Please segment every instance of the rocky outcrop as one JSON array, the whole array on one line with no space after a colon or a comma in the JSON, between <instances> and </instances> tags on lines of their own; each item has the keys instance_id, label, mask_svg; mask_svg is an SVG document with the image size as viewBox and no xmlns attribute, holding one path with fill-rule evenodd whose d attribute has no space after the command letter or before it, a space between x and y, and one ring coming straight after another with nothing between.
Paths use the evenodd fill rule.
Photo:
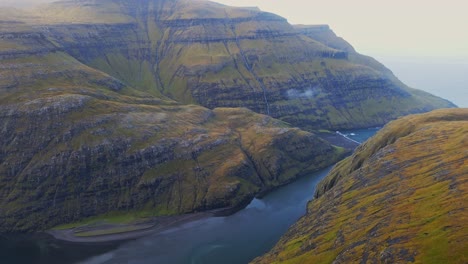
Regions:
<instances>
[{"instance_id":1,"label":"rocky outcrop","mask_svg":"<svg viewBox=\"0 0 468 264\"><path fill-rule=\"evenodd\" d=\"M465 263L467 250L466 237L468 231L466 227L466 214L468 161L468 109L455 109L451 110L439 110L426 114L409 116L390 123L364 144L359 147L353 155L339 163L318 186L315 199L309 203L306 215L302 218L288 231L274 248L264 256L256 259L254 263L404 263Z\"/></svg>"}]
</instances>

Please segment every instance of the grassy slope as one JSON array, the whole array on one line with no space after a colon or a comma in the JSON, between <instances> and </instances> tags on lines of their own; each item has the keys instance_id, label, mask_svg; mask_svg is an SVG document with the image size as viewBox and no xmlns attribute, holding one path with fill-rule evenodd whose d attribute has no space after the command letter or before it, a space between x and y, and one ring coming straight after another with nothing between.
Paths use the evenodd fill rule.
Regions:
<instances>
[{"instance_id":1,"label":"grassy slope","mask_svg":"<svg viewBox=\"0 0 468 264\"><path fill-rule=\"evenodd\" d=\"M261 258L256 259L255 263L356 263L361 261L383 263L400 263L405 262L428 263L464 263L468 261L466 237L468 233L466 207L468 184L466 176L468 172L468 109L457 109L453 110L440 110L421 115L412 115L390 123L377 134L363 145L350 157L339 163L322 182L316 195L317 199L309 203L307 215L299 220L270 252Z\"/></svg>"}]
</instances>

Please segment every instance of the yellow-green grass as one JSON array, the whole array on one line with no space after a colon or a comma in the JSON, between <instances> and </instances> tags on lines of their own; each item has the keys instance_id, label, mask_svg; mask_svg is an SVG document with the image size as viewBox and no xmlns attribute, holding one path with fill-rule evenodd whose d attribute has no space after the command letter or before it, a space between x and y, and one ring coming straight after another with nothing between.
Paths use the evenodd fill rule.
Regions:
<instances>
[{"instance_id":1,"label":"yellow-green grass","mask_svg":"<svg viewBox=\"0 0 468 264\"><path fill-rule=\"evenodd\" d=\"M51 229L55 230L59 230L72 229L78 227L87 226L106 223L109 224L129 224L135 222L136 220L140 220L150 215L150 214L142 212L138 213L132 212L133 213L111 212L106 214L98 216L89 217L77 222L60 225Z\"/></svg>"},{"instance_id":2,"label":"yellow-green grass","mask_svg":"<svg viewBox=\"0 0 468 264\"><path fill-rule=\"evenodd\" d=\"M384 261L385 257L384 251L393 252L385 261L404 262L414 258L414 263L466 263L467 259L468 246L464 241L468 232L467 222L468 216L464 211L468 198L466 176L468 172L468 137L468 109L438 110L424 115L413 115L391 123L348 158L335 167L323 182L318 193L320 197L309 203L307 215L299 220L270 252L264 256L255 260L256 263L331 263L336 260L352 263L361 261L366 256L367 260Z\"/></svg>"}]
</instances>

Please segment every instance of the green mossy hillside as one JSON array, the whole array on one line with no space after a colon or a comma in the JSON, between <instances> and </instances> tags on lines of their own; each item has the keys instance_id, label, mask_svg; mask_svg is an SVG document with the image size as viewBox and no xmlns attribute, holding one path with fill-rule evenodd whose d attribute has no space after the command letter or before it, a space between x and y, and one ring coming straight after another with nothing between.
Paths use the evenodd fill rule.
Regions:
<instances>
[{"instance_id":1,"label":"green mossy hillside","mask_svg":"<svg viewBox=\"0 0 468 264\"><path fill-rule=\"evenodd\" d=\"M271 251L262 257L255 259L255 263L466 263L468 259L468 246L466 239L468 232L466 207L468 199L468 109L444 109L425 114L408 116L392 122L356 150L354 154L339 163L321 183L316 194L317 198L309 203L307 213L288 231Z\"/></svg>"}]
</instances>

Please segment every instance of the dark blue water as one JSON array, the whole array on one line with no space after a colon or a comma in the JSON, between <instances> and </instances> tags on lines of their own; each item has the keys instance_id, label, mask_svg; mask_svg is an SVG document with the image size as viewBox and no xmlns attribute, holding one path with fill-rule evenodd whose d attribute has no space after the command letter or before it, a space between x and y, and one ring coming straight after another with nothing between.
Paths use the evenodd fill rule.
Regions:
<instances>
[{"instance_id":1,"label":"dark blue water","mask_svg":"<svg viewBox=\"0 0 468 264\"><path fill-rule=\"evenodd\" d=\"M346 130L338 131L342 134L347 137L360 143L362 143L375 134L380 128L381 127L377 127L373 128L369 128L354 130Z\"/></svg>"},{"instance_id":2,"label":"dark blue water","mask_svg":"<svg viewBox=\"0 0 468 264\"><path fill-rule=\"evenodd\" d=\"M32 235L22 234L10 235L0 235L0 264L58 264L75 263L95 255L103 254L103 253L114 250L119 247L122 243L104 243L97 245L91 245L71 243L57 240L47 235L43 234Z\"/></svg>"},{"instance_id":3,"label":"dark blue water","mask_svg":"<svg viewBox=\"0 0 468 264\"><path fill-rule=\"evenodd\" d=\"M204 263L245 263L271 248L277 240L287 229L294 222L305 213L307 201L311 199L316 185L327 173L328 169L315 174L305 177L270 194L261 199L255 199L244 209L233 215L225 217L216 217L193 222L157 235L140 239L126 244L116 250L89 260L84 263Z\"/></svg>"},{"instance_id":4,"label":"dark blue water","mask_svg":"<svg viewBox=\"0 0 468 264\"><path fill-rule=\"evenodd\" d=\"M220 263L231 264L246 263L271 249L281 236L295 222L305 213L307 202L312 199L316 184L329 172L330 168L321 171L302 178L267 195L261 199L255 199L244 209L231 216L206 219L191 223L154 236L146 237L126 244L115 250L90 259L82 263L94 264L99 263L132 263L136 264L157 263L165 263L216 264ZM342 131L342 133L357 141L362 142L374 134L379 129L377 128L348 131Z\"/></svg>"},{"instance_id":5,"label":"dark blue water","mask_svg":"<svg viewBox=\"0 0 468 264\"><path fill-rule=\"evenodd\" d=\"M77 263L77 262L94 264L99 263L168 263L175 264L179 263L198 264L221 263L225 264L234 263L246 263L269 250L279 239L293 223L305 213L307 202L312 199L316 184L325 177L331 167L319 172L303 177L288 185L280 188L259 199L255 199L244 209L230 216L205 219L180 226L161 233L121 244L95 245L85 245L66 243L49 238L37 237L21 237L0 238L0 263ZM342 133L357 141L362 142L375 133L378 128L347 131L342 131Z\"/></svg>"}]
</instances>

